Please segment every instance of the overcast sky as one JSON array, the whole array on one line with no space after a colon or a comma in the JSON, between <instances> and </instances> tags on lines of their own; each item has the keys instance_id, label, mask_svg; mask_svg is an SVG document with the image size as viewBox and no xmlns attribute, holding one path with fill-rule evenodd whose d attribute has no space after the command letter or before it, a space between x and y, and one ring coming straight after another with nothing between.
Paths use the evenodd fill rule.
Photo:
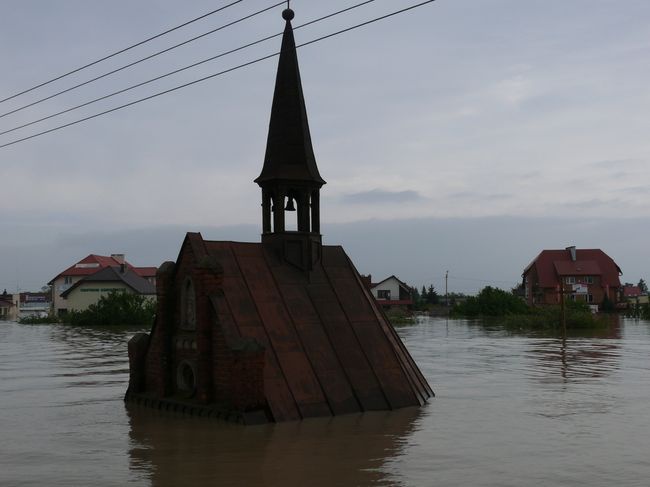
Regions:
<instances>
[{"instance_id":1,"label":"overcast sky","mask_svg":"<svg viewBox=\"0 0 650 487\"><path fill-rule=\"evenodd\" d=\"M541 249L571 246L602 248L624 269L623 281L649 277L648 244L650 237L650 4L647 0L603 1L439 0L415 11L300 49L299 58L314 147L321 174L327 182L321 193L322 230L326 244L344 244L360 271L380 278L392 273L417 286L431 281L440 289L446 269L455 277L454 290L473 292L487 283L508 287L516 282L525 266ZM162 260L175 258L185 231L201 230L209 238L258 240L260 227L260 189L252 182L262 167L277 59L271 59L141 104L0 150L0 289L38 289L61 270L90 253L126 252L135 265L159 265ZM221 6L228 1L114 0L107 2L80 0L7 0L0 18L2 73L1 99ZM283 30L279 8L102 80L0 119L1 132ZM268 1L244 0L235 7L50 85L0 104L0 115L272 4ZM51 120L0 137L0 144L72 121L277 51L281 40L277 39ZM298 44L418 2L414 0L378 0L362 8L295 32ZM349 0L293 0L294 26L356 3Z\"/></svg>"}]
</instances>

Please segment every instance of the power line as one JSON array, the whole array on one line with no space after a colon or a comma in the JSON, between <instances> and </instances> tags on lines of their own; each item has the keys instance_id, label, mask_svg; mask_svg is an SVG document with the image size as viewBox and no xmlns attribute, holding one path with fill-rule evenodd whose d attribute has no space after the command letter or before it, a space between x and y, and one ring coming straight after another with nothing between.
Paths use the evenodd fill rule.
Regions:
<instances>
[{"instance_id":1,"label":"power line","mask_svg":"<svg viewBox=\"0 0 650 487\"><path fill-rule=\"evenodd\" d=\"M202 15L143 40L127 47L114 52L94 61L77 68L25 90L0 100L0 103L10 100L61 79L116 56L158 38L184 27L209 16L222 11L243 1L244 0L237 0L226 5L206 13Z\"/></svg>"},{"instance_id":2,"label":"power line","mask_svg":"<svg viewBox=\"0 0 650 487\"><path fill-rule=\"evenodd\" d=\"M484 279L464 277L454 276L450 275L449 278L457 280L470 281L486 283L494 283L511 284L514 282L518 282L518 280L514 280L505 281L507 280L488 279Z\"/></svg>"},{"instance_id":3,"label":"power line","mask_svg":"<svg viewBox=\"0 0 650 487\"><path fill-rule=\"evenodd\" d=\"M236 20L228 23L165 49L156 52L152 54L100 75L91 79L37 100L28 104L22 106L4 113L0 114L0 118L13 114L79 88L101 79L129 68L160 55L166 53L202 38L232 26L284 4L284 0L263 9Z\"/></svg>"},{"instance_id":4,"label":"power line","mask_svg":"<svg viewBox=\"0 0 650 487\"><path fill-rule=\"evenodd\" d=\"M470 281L486 283L494 283L511 284L514 282L519 282L519 279L511 280L485 279L477 278L456 276L449 273L448 278L449 280ZM440 276L436 277L433 277L428 280L430 281L444 280L445 276Z\"/></svg>"},{"instance_id":5,"label":"power line","mask_svg":"<svg viewBox=\"0 0 650 487\"><path fill-rule=\"evenodd\" d=\"M236 66L192 81L148 96L89 116L28 136L0 145L0 149L28 140L69 127L131 106L199 83L258 63L277 56L282 52L276 52ZM310 45L357 29L434 2L435 0L426 0L426 1L392 12L335 32L325 35L298 45L297 44L296 49Z\"/></svg>"},{"instance_id":6,"label":"power line","mask_svg":"<svg viewBox=\"0 0 650 487\"><path fill-rule=\"evenodd\" d=\"M195 67L205 63L248 48L282 35L282 31L275 34L262 38L234 49L229 50L208 58L150 79L83 103L27 123L0 132L0 136L35 124L73 111L134 89ZM335 12L294 27L294 30L313 24L365 5L373 2L376 0L368 0ZM284 4L283 0L280 4Z\"/></svg>"}]
</instances>

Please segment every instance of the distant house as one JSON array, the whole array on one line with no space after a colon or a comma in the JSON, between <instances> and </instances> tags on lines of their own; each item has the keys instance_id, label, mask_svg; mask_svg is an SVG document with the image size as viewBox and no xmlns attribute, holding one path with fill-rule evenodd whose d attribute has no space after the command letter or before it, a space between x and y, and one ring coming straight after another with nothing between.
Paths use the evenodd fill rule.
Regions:
<instances>
[{"instance_id":1,"label":"distant house","mask_svg":"<svg viewBox=\"0 0 650 487\"><path fill-rule=\"evenodd\" d=\"M48 284L52 286L52 308L55 315L61 315L72 309L79 310L86 309L88 305L97 302L101 296L109 292L101 290L116 288L125 289L134 287L127 284L112 272L99 277L110 279L104 283L115 283L101 287L77 286L80 281L84 280L107 268L122 269L130 274L134 274L150 283L151 288L155 288L156 267L134 267L125 260L124 254L111 254L111 257L91 254L65 270L52 279ZM71 293L62 295L74 287L84 289L99 289L99 291L84 291L80 290L70 297ZM76 299L79 294L84 292L84 298Z\"/></svg>"},{"instance_id":2,"label":"distant house","mask_svg":"<svg viewBox=\"0 0 650 487\"><path fill-rule=\"evenodd\" d=\"M619 278L622 273L618 265L606 253L599 249L577 249L573 245L563 250L543 250L524 270L522 275L525 300L530 305L559 304L561 291L571 300L582 300L589 304L602 305L606 296L614 305L620 301L621 284Z\"/></svg>"},{"instance_id":3,"label":"distant house","mask_svg":"<svg viewBox=\"0 0 650 487\"><path fill-rule=\"evenodd\" d=\"M0 293L0 320L16 320L18 313L18 306L17 295L9 294L5 289L1 295Z\"/></svg>"},{"instance_id":4,"label":"distant house","mask_svg":"<svg viewBox=\"0 0 650 487\"><path fill-rule=\"evenodd\" d=\"M107 267L100 270L93 274L78 281L68 289L61 294L61 297L67 301L67 310L82 310L87 309L90 305L98 302L101 297L106 296L110 293L116 291L128 292L145 296L154 300L156 293L156 289L154 285L146 279L140 276L135 272L123 265L119 267Z\"/></svg>"},{"instance_id":5,"label":"distant house","mask_svg":"<svg viewBox=\"0 0 650 487\"><path fill-rule=\"evenodd\" d=\"M639 286L627 285L622 289L623 300L629 303L644 304L648 304L649 300L648 294L643 292Z\"/></svg>"},{"instance_id":6,"label":"distant house","mask_svg":"<svg viewBox=\"0 0 650 487\"><path fill-rule=\"evenodd\" d=\"M413 303L410 287L395 276L391 275L380 282L371 284L370 289L378 304L385 308L389 308L393 306L412 307Z\"/></svg>"},{"instance_id":7,"label":"distant house","mask_svg":"<svg viewBox=\"0 0 650 487\"><path fill-rule=\"evenodd\" d=\"M643 294L641 290L638 286L630 286L628 285L623 287L623 297L626 298L635 298L639 297Z\"/></svg>"},{"instance_id":8,"label":"distant house","mask_svg":"<svg viewBox=\"0 0 650 487\"><path fill-rule=\"evenodd\" d=\"M34 317L44 317L50 314L51 308L51 293L47 292L22 292L19 296L19 318Z\"/></svg>"}]
</instances>

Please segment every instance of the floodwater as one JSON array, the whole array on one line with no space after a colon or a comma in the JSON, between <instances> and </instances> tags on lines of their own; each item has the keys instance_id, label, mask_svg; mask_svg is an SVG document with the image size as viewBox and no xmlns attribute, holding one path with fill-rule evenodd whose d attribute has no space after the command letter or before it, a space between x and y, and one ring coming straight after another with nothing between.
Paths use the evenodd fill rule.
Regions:
<instances>
[{"instance_id":1,"label":"floodwater","mask_svg":"<svg viewBox=\"0 0 650 487\"><path fill-rule=\"evenodd\" d=\"M623 320L589 336L561 338L508 333L497 325L486 326L461 320L426 319L398 331L437 394L426 407L283 424L248 427L125 407L122 398L128 379L126 341L136 330L92 330L55 325L20 325L0 322L0 486L176 486L183 485L358 486L371 485L420 486L648 486L650 481L650 322Z\"/></svg>"}]
</instances>

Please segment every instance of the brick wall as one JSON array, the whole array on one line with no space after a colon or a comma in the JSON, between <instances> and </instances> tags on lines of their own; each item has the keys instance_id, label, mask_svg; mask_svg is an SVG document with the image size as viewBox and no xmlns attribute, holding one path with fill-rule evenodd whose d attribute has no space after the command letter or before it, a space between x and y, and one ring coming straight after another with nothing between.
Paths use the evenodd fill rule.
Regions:
<instances>
[{"instance_id":1,"label":"brick wall","mask_svg":"<svg viewBox=\"0 0 650 487\"><path fill-rule=\"evenodd\" d=\"M129 344L130 372L130 392L148 392L159 398L170 396L205 405L217 402L239 411L249 411L263 408L265 404L264 385L265 349L254 340L240 337L230 314L222 292L223 272L220 265L213 257L201 252L201 248L188 237L184 243L177 263L167 262L160 267L157 276L157 314L155 324L150 335L135 337ZM196 329L181 325L184 316L182 312L184 285L190 279L194 292ZM195 386L194 395L181 390L177 381L177 373L181 364L189 364L194 372ZM221 305L216 305L215 296L221 296ZM223 320L228 321L225 332Z\"/></svg>"}]
</instances>

